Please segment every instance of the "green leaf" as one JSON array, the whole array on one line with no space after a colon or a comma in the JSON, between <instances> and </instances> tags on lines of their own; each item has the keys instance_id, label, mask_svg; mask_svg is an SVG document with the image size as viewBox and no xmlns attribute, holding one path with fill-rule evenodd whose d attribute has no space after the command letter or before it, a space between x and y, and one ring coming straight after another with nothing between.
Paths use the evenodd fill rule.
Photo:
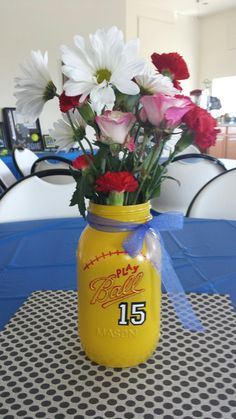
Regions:
<instances>
[{"instance_id":1,"label":"green leaf","mask_svg":"<svg viewBox=\"0 0 236 419\"><path fill-rule=\"evenodd\" d=\"M116 96L115 108L118 109L123 112L132 112L136 106L139 100L140 95L130 95L124 94L120 92L118 90L115 92Z\"/></svg>"},{"instance_id":2,"label":"green leaf","mask_svg":"<svg viewBox=\"0 0 236 419\"><path fill-rule=\"evenodd\" d=\"M110 154L110 150L108 145L101 143L100 144L99 149L96 154L94 158L94 164L97 170L102 174L104 174L106 169L106 162L108 159L108 155Z\"/></svg>"},{"instance_id":3,"label":"green leaf","mask_svg":"<svg viewBox=\"0 0 236 419\"><path fill-rule=\"evenodd\" d=\"M161 188L161 184L160 182L158 186L156 186L156 187L152 192L150 195L150 196L149 200L151 198L155 198L160 196Z\"/></svg>"},{"instance_id":4,"label":"green leaf","mask_svg":"<svg viewBox=\"0 0 236 419\"><path fill-rule=\"evenodd\" d=\"M176 143L174 151L174 154L176 154L182 151L187 147L194 142L194 135L193 133L188 131L189 132L184 133L178 142Z\"/></svg>"},{"instance_id":5,"label":"green leaf","mask_svg":"<svg viewBox=\"0 0 236 419\"><path fill-rule=\"evenodd\" d=\"M85 218L86 207L85 204L85 194L83 178L82 178L81 182L78 185L78 206L80 214Z\"/></svg>"},{"instance_id":6,"label":"green leaf","mask_svg":"<svg viewBox=\"0 0 236 419\"><path fill-rule=\"evenodd\" d=\"M134 153L129 153L126 158L124 167L127 171L132 172L133 172L134 166Z\"/></svg>"},{"instance_id":7,"label":"green leaf","mask_svg":"<svg viewBox=\"0 0 236 419\"><path fill-rule=\"evenodd\" d=\"M82 179L84 195L86 198L91 199L94 197L95 185L95 178L90 171L85 171L83 174L83 179Z\"/></svg>"},{"instance_id":8,"label":"green leaf","mask_svg":"<svg viewBox=\"0 0 236 419\"><path fill-rule=\"evenodd\" d=\"M110 157L109 161L110 165L110 170L115 172L119 171L120 163L120 162L119 158L115 157Z\"/></svg>"},{"instance_id":9,"label":"green leaf","mask_svg":"<svg viewBox=\"0 0 236 419\"><path fill-rule=\"evenodd\" d=\"M82 172L79 170L74 169L71 165L69 168L69 169L71 173L71 174L77 183L78 182L79 182L82 176Z\"/></svg>"},{"instance_id":10,"label":"green leaf","mask_svg":"<svg viewBox=\"0 0 236 419\"><path fill-rule=\"evenodd\" d=\"M154 151L152 149L149 154L145 157L145 159L142 164L142 167L144 171L147 169L153 156Z\"/></svg>"},{"instance_id":11,"label":"green leaf","mask_svg":"<svg viewBox=\"0 0 236 419\"><path fill-rule=\"evenodd\" d=\"M78 204L79 198L79 189L76 185L76 188L73 194L70 202L70 206L73 206Z\"/></svg>"},{"instance_id":12,"label":"green leaf","mask_svg":"<svg viewBox=\"0 0 236 419\"><path fill-rule=\"evenodd\" d=\"M75 192L73 194L71 199L70 206L78 205L78 208L81 215L85 218L86 207L85 204L85 195L83 178L81 177L80 181L77 183Z\"/></svg>"}]
</instances>

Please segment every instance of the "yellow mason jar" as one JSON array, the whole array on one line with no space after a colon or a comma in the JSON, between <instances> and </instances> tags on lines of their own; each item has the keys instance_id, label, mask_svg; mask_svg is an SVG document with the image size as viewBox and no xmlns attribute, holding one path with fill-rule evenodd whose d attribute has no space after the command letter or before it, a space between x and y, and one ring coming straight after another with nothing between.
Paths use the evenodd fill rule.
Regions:
<instances>
[{"instance_id":1,"label":"yellow mason jar","mask_svg":"<svg viewBox=\"0 0 236 419\"><path fill-rule=\"evenodd\" d=\"M140 253L133 259L123 250L122 243L131 232L109 232L97 230L88 225L84 230L80 238L77 252L78 264L78 297L79 333L83 349L89 358L99 364L109 367L130 367L146 361L155 349L160 336L160 321L161 285L160 276L149 260L149 256L145 242ZM123 222L138 223L145 223L151 219L149 203L126 206L113 206L101 205L90 203L89 212L101 217Z\"/></svg>"}]
</instances>

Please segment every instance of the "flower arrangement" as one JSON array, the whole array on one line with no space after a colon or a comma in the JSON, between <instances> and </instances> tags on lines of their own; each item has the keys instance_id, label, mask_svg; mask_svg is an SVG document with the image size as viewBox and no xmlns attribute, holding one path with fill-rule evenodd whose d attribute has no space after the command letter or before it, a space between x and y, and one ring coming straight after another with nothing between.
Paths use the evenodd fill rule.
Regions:
<instances>
[{"instance_id":1,"label":"flower arrangement","mask_svg":"<svg viewBox=\"0 0 236 419\"><path fill-rule=\"evenodd\" d=\"M67 79L63 87L63 91L59 94L49 74L47 53L43 54L39 51L31 51L31 57L22 66L23 75L15 79L16 108L21 117L31 122L38 118L46 102L55 97L59 99L59 106L62 113L62 119L55 123L50 133L59 149L70 149L77 144L81 153L73 163L71 171L76 183L76 188L70 204L78 206L80 212L84 217L86 212L85 198L102 205L132 205L145 202L159 195L161 185L167 176L167 166L177 154L193 142L203 150L215 144L217 130L215 121L209 113L192 102L190 97L183 95L180 81L189 78L188 68L183 58L177 53L159 54L155 52L151 55L152 63L146 64L138 55L138 39L124 43L122 32L114 26L107 31L98 29L90 38L88 43L79 35L74 37L75 50L62 45L62 72ZM164 149L170 139L174 137L179 138L167 159L163 163L161 157ZM87 134L90 126L90 135Z\"/></svg>"}]
</instances>

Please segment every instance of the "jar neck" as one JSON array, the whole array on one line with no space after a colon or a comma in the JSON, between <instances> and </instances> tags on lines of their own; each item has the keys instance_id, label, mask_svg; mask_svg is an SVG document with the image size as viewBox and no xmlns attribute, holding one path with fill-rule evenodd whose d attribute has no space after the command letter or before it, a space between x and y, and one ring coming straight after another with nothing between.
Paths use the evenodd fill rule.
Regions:
<instances>
[{"instance_id":1,"label":"jar neck","mask_svg":"<svg viewBox=\"0 0 236 419\"><path fill-rule=\"evenodd\" d=\"M140 223L141 224L151 220L152 217L150 213L151 206L149 201L145 203L136 205L120 206L115 206L103 205L91 203L89 205L88 211L98 216L115 220L123 222Z\"/></svg>"}]
</instances>

